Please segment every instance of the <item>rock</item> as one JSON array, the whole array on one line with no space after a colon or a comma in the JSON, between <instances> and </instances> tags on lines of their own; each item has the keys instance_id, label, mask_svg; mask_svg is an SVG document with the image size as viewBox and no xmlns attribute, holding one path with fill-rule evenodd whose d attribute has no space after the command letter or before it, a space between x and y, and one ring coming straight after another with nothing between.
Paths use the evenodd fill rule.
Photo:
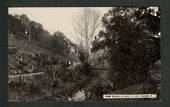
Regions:
<instances>
[{"instance_id":1,"label":"rock","mask_svg":"<svg viewBox=\"0 0 170 107\"><path fill-rule=\"evenodd\" d=\"M76 92L74 96L71 98L69 96L68 101L83 101L87 98L86 97L84 90L80 90L82 91L78 90L80 91Z\"/></svg>"}]
</instances>

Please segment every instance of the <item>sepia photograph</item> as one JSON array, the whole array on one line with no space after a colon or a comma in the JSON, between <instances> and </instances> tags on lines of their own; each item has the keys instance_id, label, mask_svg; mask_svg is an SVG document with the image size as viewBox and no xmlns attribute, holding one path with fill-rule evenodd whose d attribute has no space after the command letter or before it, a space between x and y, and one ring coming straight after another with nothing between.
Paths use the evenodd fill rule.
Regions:
<instances>
[{"instance_id":1,"label":"sepia photograph","mask_svg":"<svg viewBox=\"0 0 170 107\"><path fill-rule=\"evenodd\" d=\"M73 101L81 102L88 101L161 101L161 59L160 50L161 33L160 29L161 13L161 8L157 6L136 7L124 6L118 7L9 7L8 10L8 102L23 102L56 101L72 102Z\"/></svg>"}]
</instances>

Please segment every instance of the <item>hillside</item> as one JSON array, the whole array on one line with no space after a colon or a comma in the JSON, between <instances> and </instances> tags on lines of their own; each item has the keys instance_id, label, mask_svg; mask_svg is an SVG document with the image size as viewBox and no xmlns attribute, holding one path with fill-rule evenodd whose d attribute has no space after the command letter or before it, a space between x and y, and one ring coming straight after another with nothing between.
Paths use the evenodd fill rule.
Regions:
<instances>
[{"instance_id":1,"label":"hillside","mask_svg":"<svg viewBox=\"0 0 170 107\"><path fill-rule=\"evenodd\" d=\"M76 75L74 74L70 74L73 72L65 72L62 68L67 62L68 61L78 60L78 59L73 53L71 54L62 54L59 52L54 52L49 49L48 49L41 44L37 42L33 41L34 42L30 43L26 40L22 38L17 38L17 36L13 34L13 38L9 38L8 43L9 50L8 61L8 65L9 85L9 100L12 101L24 100L24 99L30 101L38 99L37 98L42 99L40 98L51 96L50 89L52 88L50 88L54 83L52 79L51 74L53 75L54 72L57 73L57 79L59 79L55 81L59 82L61 88L57 89L57 93L63 92L63 88L66 87L72 87L76 83L72 80L74 80L72 76L76 77ZM18 94L18 92L20 92L25 95L28 99L23 98L22 95ZM39 90L30 91L35 88L35 87ZM35 93L36 91L40 92L42 93ZM67 83L67 79L69 79L68 82L70 83ZM65 79L65 82L63 82L63 79ZM59 72L62 70L64 72Z\"/></svg>"},{"instance_id":2,"label":"hillside","mask_svg":"<svg viewBox=\"0 0 170 107\"><path fill-rule=\"evenodd\" d=\"M21 73L21 69L23 69L24 72L22 73L33 72L38 72L40 71L35 69L41 68L41 64L40 63L44 60L47 59L47 61L43 63L51 63L49 62L55 59L57 61L62 60L60 61L65 61L69 60L65 58L70 57L67 55L62 55L58 53L55 53L44 47L37 42L29 43L28 42L28 41L21 38L18 39L14 37L15 38L9 39L8 43L9 47L9 65L10 71L9 69L9 74L16 74L16 72ZM39 62L39 66L38 64ZM43 58L44 56L44 59Z\"/></svg>"},{"instance_id":3,"label":"hillside","mask_svg":"<svg viewBox=\"0 0 170 107\"><path fill-rule=\"evenodd\" d=\"M9 66L8 67L9 71L9 75L21 74L30 73L42 72L50 70L56 70L52 68L54 68L58 65L62 65L63 64L67 66L68 61L72 62L76 61L80 61L77 55L72 52L66 53L62 53L58 51L50 50L52 49L48 47L48 45L35 41L33 41L30 43L25 39L21 37L18 37L18 35L10 34L9 33L9 37L13 36L11 37L13 38L9 38L8 43L8 62ZM50 67L52 69L47 69Z\"/></svg>"}]
</instances>

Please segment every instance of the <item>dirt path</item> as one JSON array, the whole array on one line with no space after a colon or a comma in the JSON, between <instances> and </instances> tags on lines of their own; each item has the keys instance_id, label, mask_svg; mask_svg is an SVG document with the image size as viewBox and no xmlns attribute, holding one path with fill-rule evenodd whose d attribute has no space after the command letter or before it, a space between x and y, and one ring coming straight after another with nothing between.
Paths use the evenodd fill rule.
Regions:
<instances>
[{"instance_id":1,"label":"dirt path","mask_svg":"<svg viewBox=\"0 0 170 107\"><path fill-rule=\"evenodd\" d=\"M22 78L24 77L25 78L37 75L41 75L45 73L46 72L39 72L35 73L32 73L24 74L10 75L8 77L9 81L12 79L23 77Z\"/></svg>"}]
</instances>

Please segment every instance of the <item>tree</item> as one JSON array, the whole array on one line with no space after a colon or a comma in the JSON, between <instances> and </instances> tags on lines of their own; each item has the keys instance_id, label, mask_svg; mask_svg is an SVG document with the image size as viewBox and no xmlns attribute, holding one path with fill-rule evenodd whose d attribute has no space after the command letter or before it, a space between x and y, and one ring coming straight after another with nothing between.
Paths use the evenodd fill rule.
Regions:
<instances>
[{"instance_id":1,"label":"tree","mask_svg":"<svg viewBox=\"0 0 170 107\"><path fill-rule=\"evenodd\" d=\"M27 15L23 14L20 16L20 18L22 22L22 25L23 23L26 27L26 31L25 32L28 36L28 40L30 44L31 41L31 37L30 30L30 26L29 25L30 21Z\"/></svg>"},{"instance_id":2,"label":"tree","mask_svg":"<svg viewBox=\"0 0 170 107\"><path fill-rule=\"evenodd\" d=\"M34 39L32 40L39 41L37 40L41 38L40 37L43 33L44 32L46 31L44 30L42 25L39 23L34 22L36 21L30 21L28 25L29 29L29 31L30 39ZM46 36L48 36L47 34Z\"/></svg>"},{"instance_id":3,"label":"tree","mask_svg":"<svg viewBox=\"0 0 170 107\"><path fill-rule=\"evenodd\" d=\"M24 37L23 35L24 35L26 27L23 23L22 25L22 22L19 16L15 15L16 16L8 15L8 26L9 32L19 36Z\"/></svg>"},{"instance_id":4,"label":"tree","mask_svg":"<svg viewBox=\"0 0 170 107\"><path fill-rule=\"evenodd\" d=\"M97 11L89 8L85 8L81 11L83 12L78 15L80 16L74 17L73 24L73 26L75 30L75 33L79 36L77 37L79 41L83 48L87 51L89 51L89 50L91 43L92 39L93 39L97 29L99 28L100 24L100 13Z\"/></svg>"},{"instance_id":5,"label":"tree","mask_svg":"<svg viewBox=\"0 0 170 107\"><path fill-rule=\"evenodd\" d=\"M37 36L36 27L36 22L32 21L31 20L29 24L30 30L30 36L35 40L37 40Z\"/></svg>"},{"instance_id":6,"label":"tree","mask_svg":"<svg viewBox=\"0 0 170 107\"><path fill-rule=\"evenodd\" d=\"M115 75L114 80L113 80L118 86L119 87L124 87L129 85L138 83L143 82L150 79L149 69L152 64L157 60L160 59L160 8L156 11L149 7L136 8L118 7L119 8L114 8L110 10L106 13L102 19L103 24L105 28L105 30L100 32L98 36L100 37L94 41L92 50L93 52L97 51L101 49L105 49L106 51L108 61L111 62L112 67L113 69L112 76ZM105 38L103 39L101 41L101 38Z\"/></svg>"},{"instance_id":7,"label":"tree","mask_svg":"<svg viewBox=\"0 0 170 107\"><path fill-rule=\"evenodd\" d=\"M25 23L28 24L30 21L27 15L26 14L22 14L20 17L20 18L23 22L21 23ZM16 15L16 17L17 17L17 16Z\"/></svg>"},{"instance_id":8,"label":"tree","mask_svg":"<svg viewBox=\"0 0 170 107\"><path fill-rule=\"evenodd\" d=\"M70 49L69 50L69 45L70 41L68 40L64 34L65 33L63 33L59 31L58 31L54 33L53 36L52 41L52 45L55 47L56 51L63 53L68 53Z\"/></svg>"}]
</instances>

